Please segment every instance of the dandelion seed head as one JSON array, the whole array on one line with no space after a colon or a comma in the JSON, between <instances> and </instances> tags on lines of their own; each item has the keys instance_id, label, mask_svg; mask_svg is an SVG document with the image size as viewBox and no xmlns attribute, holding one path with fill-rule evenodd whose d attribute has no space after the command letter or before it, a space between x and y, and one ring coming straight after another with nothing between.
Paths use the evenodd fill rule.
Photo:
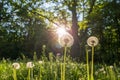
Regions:
<instances>
[{"instance_id":1,"label":"dandelion seed head","mask_svg":"<svg viewBox=\"0 0 120 80\"><path fill-rule=\"evenodd\" d=\"M111 70L113 67L114 66L110 66Z\"/></svg>"},{"instance_id":2,"label":"dandelion seed head","mask_svg":"<svg viewBox=\"0 0 120 80\"><path fill-rule=\"evenodd\" d=\"M57 53L56 56L61 56L61 53Z\"/></svg>"},{"instance_id":3,"label":"dandelion seed head","mask_svg":"<svg viewBox=\"0 0 120 80\"><path fill-rule=\"evenodd\" d=\"M120 78L120 74L116 77Z\"/></svg>"},{"instance_id":4,"label":"dandelion seed head","mask_svg":"<svg viewBox=\"0 0 120 80\"><path fill-rule=\"evenodd\" d=\"M98 75L98 71L97 72L96 70L95 75Z\"/></svg>"},{"instance_id":5,"label":"dandelion seed head","mask_svg":"<svg viewBox=\"0 0 120 80\"><path fill-rule=\"evenodd\" d=\"M104 71L104 68L100 68L102 69L99 69L99 71Z\"/></svg>"},{"instance_id":6,"label":"dandelion seed head","mask_svg":"<svg viewBox=\"0 0 120 80\"><path fill-rule=\"evenodd\" d=\"M42 61L38 61L39 64L42 64L44 62Z\"/></svg>"},{"instance_id":7,"label":"dandelion seed head","mask_svg":"<svg viewBox=\"0 0 120 80\"><path fill-rule=\"evenodd\" d=\"M70 47L73 45L74 41L73 37L71 37L73 36L68 33L64 34L63 36L59 37L59 41L58 39L60 45L63 47L65 46Z\"/></svg>"},{"instance_id":8,"label":"dandelion seed head","mask_svg":"<svg viewBox=\"0 0 120 80\"><path fill-rule=\"evenodd\" d=\"M19 69L20 68L20 64L18 63L13 63L12 65L14 69Z\"/></svg>"},{"instance_id":9,"label":"dandelion seed head","mask_svg":"<svg viewBox=\"0 0 120 80\"><path fill-rule=\"evenodd\" d=\"M27 62L26 67L29 68L33 68L34 66L35 65L31 62Z\"/></svg>"},{"instance_id":10,"label":"dandelion seed head","mask_svg":"<svg viewBox=\"0 0 120 80\"><path fill-rule=\"evenodd\" d=\"M103 71L104 75L106 72L107 71Z\"/></svg>"},{"instance_id":11,"label":"dandelion seed head","mask_svg":"<svg viewBox=\"0 0 120 80\"><path fill-rule=\"evenodd\" d=\"M96 46L97 45L99 41L97 40L99 39L93 36L89 37L87 40L87 44L90 46Z\"/></svg>"}]
</instances>

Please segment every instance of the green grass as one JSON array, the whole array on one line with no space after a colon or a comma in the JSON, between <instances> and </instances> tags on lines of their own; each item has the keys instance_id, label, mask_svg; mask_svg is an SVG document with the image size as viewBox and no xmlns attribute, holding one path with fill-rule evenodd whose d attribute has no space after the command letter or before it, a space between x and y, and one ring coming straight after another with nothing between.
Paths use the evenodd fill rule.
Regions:
<instances>
[{"instance_id":1,"label":"green grass","mask_svg":"<svg viewBox=\"0 0 120 80\"><path fill-rule=\"evenodd\" d=\"M41 60L44 62L39 63L39 60L35 60L31 61L33 62L35 66L31 69L30 75L30 79L29 80L63 80L60 78L63 78L63 71L61 65L64 65L65 63L65 80L87 80L87 64L85 63L78 63L74 61L73 62L70 58L66 58L66 63L63 62L65 61L61 60L65 58L62 57L61 58L57 58L57 60L53 60L54 59L52 58L51 58L52 60L46 60L47 61ZM22 60L16 61L12 61L3 59L3 60L0 61L0 80L14 80L13 75L13 68L12 64L15 62L18 62L20 65L20 69L17 69L16 72L17 80L28 80L28 71L30 69L26 68L27 59L26 61ZM104 65L100 64L95 64L94 67L94 80L120 80L120 69L119 64L110 65L102 64Z\"/></svg>"}]
</instances>

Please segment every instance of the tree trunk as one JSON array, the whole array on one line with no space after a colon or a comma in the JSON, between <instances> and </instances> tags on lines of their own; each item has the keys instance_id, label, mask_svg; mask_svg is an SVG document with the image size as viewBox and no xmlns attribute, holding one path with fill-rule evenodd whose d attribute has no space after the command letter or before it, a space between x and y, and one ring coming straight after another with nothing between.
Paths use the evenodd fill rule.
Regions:
<instances>
[{"instance_id":1,"label":"tree trunk","mask_svg":"<svg viewBox=\"0 0 120 80\"><path fill-rule=\"evenodd\" d=\"M72 16L72 34L74 39L74 43L71 50L71 55L74 57L78 56L80 53L79 54L80 50L79 44L78 31L78 24L76 23L78 23L77 19L77 15L76 11L77 1L75 0L73 0L73 3L71 8Z\"/></svg>"}]
</instances>

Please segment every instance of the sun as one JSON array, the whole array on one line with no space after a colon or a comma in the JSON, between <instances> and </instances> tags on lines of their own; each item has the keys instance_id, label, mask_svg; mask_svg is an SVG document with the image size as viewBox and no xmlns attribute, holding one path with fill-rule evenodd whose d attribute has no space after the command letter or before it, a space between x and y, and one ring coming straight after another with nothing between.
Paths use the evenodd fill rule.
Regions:
<instances>
[{"instance_id":1,"label":"sun","mask_svg":"<svg viewBox=\"0 0 120 80\"><path fill-rule=\"evenodd\" d=\"M61 27L56 29L56 33L57 33L59 37L62 36L68 32L64 29L66 28Z\"/></svg>"}]
</instances>

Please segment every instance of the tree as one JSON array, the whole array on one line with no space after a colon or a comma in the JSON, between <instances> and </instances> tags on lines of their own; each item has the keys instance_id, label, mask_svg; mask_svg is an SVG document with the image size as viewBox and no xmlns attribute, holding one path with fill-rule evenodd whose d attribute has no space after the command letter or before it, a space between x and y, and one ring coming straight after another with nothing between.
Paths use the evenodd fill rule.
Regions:
<instances>
[{"instance_id":1,"label":"tree","mask_svg":"<svg viewBox=\"0 0 120 80\"><path fill-rule=\"evenodd\" d=\"M76 56L80 55L80 43L83 43L79 41L79 37L81 36L78 36L78 32L79 34L78 29L79 29L78 20L80 17L76 16L82 14L80 13L81 11L83 12L85 11L82 11L82 6L83 6L81 3L82 1L84 5L85 6L87 2L85 2L81 0L77 1L78 0L74 0L66 1L68 0L61 1L57 0L49 1L49 0L45 2L44 4L48 5L50 4L53 6L47 6L47 8L43 7L45 8L43 8L46 14L38 14L41 16L47 19L51 22L55 24L56 24L56 21L60 23L60 24L64 24L66 27L71 28L72 31L69 31L69 34L70 32L73 36L75 41L73 46L71 50L71 55L75 57ZM59 25L56 26L60 27ZM70 25L72 26L69 26ZM82 52L81 53L82 55Z\"/></svg>"},{"instance_id":2,"label":"tree","mask_svg":"<svg viewBox=\"0 0 120 80\"><path fill-rule=\"evenodd\" d=\"M119 26L119 21L120 17L118 16L120 13L118 10L119 6L120 6L118 1L117 3L117 0L114 0L112 1L102 1L104 2L100 1L96 3L99 3L95 5L92 12L89 14L88 18L87 18L89 22L88 25L91 32L91 35L95 35L99 38L100 42L100 51L99 51L97 55L96 53L97 58L96 59L102 60L106 62L112 63L116 61L116 63L119 59L118 60L119 53L118 55L119 51L119 45L118 47L119 43L119 36L118 32L119 28L120 24ZM111 61L109 60L112 59ZM106 57L107 55L107 59Z\"/></svg>"},{"instance_id":3,"label":"tree","mask_svg":"<svg viewBox=\"0 0 120 80\"><path fill-rule=\"evenodd\" d=\"M36 10L41 3L38 4L37 1L23 1L25 0L17 1L12 0L6 1L7 0L2 0L0 3L1 8L0 17L0 27L1 39L2 39L0 43L0 53L1 57L14 58L20 57L21 53L31 53L35 51L37 51L36 47L40 47L46 42L39 39L43 39L45 37L43 36L45 33L45 23L43 18L39 17L32 13L33 10ZM33 54L28 54L28 56L31 55ZM38 41L40 40L41 42ZM37 43L39 44L36 44ZM28 51L29 50L31 51Z\"/></svg>"}]
</instances>

